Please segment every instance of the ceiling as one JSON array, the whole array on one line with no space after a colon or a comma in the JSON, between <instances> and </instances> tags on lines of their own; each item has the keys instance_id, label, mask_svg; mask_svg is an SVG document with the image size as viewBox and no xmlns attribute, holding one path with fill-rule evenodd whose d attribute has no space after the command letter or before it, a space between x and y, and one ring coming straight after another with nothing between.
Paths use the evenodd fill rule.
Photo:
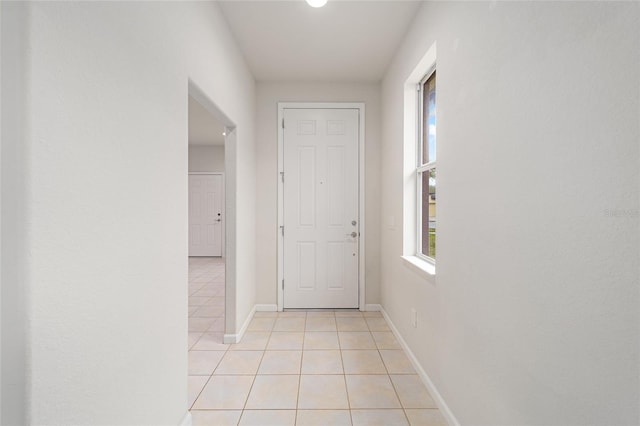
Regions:
<instances>
[{"instance_id":1,"label":"ceiling","mask_svg":"<svg viewBox=\"0 0 640 426\"><path fill-rule=\"evenodd\" d=\"M225 126L214 118L203 106L189 95L188 110L188 132L189 145L224 146L224 138L223 133L225 130Z\"/></svg>"},{"instance_id":2,"label":"ceiling","mask_svg":"<svg viewBox=\"0 0 640 426\"><path fill-rule=\"evenodd\" d=\"M219 4L233 34L256 80L262 81L315 82L374 82L382 79L387 68L422 2L411 0L384 1L380 0L328 0L327 5L321 8L312 8L303 0L269 1L221 0Z\"/></svg>"}]
</instances>

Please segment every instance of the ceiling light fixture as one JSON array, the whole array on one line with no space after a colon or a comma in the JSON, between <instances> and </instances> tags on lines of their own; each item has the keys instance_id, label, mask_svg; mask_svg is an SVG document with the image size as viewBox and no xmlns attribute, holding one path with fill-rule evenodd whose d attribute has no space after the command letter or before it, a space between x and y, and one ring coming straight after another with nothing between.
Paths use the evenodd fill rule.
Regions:
<instances>
[{"instance_id":1,"label":"ceiling light fixture","mask_svg":"<svg viewBox=\"0 0 640 426\"><path fill-rule=\"evenodd\" d=\"M327 3L327 0L306 0L307 3L311 6L315 8L319 8L323 6Z\"/></svg>"}]
</instances>

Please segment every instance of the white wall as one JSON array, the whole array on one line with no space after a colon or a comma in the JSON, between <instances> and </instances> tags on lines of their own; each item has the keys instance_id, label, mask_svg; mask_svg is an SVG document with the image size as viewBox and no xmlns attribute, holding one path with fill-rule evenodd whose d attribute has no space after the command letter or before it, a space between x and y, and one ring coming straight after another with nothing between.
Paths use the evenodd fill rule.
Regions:
<instances>
[{"instance_id":1,"label":"white wall","mask_svg":"<svg viewBox=\"0 0 640 426\"><path fill-rule=\"evenodd\" d=\"M119 2L47 2L26 4L27 14L13 30L23 29L27 37L26 66L23 90L11 100L25 103L22 139L2 139L2 153L22 150L25 162L7 172L9 179L23 177L24 181L10 195L25 206L23 216L3 225L24 228L24 245L16 247L16 262L29 274L17 285L26 290L26 303L14 295L2 303L24 303L18 308L26 325L26 367L19 371L26 379L25 424L179 424L186 414L187 330L187 116L188 82L192 79L237 126L237 139L226 160L235 163L236 176L229 178L237 187L237 253L237 311L242 323L254 303L254 169L253 164L254 82L215 3ZM5 107L4 91L12 82L3 80L3 112ZM2 183L8 185L3 164ZM24 400L15 408L22 411Z\"/></svg>"},{"instance_id":2,"label":"white wall","mask_svg":"<svg viewBox=\"0 0 640 426\"><path fill-rule=\"evenodd\" d=\"M26 31L22 24L26 11L22 4L2 2L0 6L1 30L1 104L1 164L0 168L1 190L1 233L0 281L1 315L0 319L1 335L1 376L0 425L26 424L24 406L26 387L25 379L26 333L26 311L24 282L26 275L26 268L24 263L26 224L22 219L25 215L24 193L26 184L25 167L25 146L16 142L24 139L24 112L26 105L24 97L25 83L25 75L27 71L26 54Z\"/></svg>"},{"instance_id":3,"label":"white wall","mask_svg":"<svg viewBox=\"0 0 640 426\"><path fill-rule=\"evenodd\" d=\"M639 423L639 211L639 7L638 3L483 2L473 3L425 2L383 83L381 289L383 306L462 425L630 425ZM438 252L436 280L425 279L402 264L403 114L403 82L433 42L437 43L438 89ZM410 307L418 309L418 329L410 327Z\"/></svg>"},{"instance_id":4,"label":"white wall","mask_svg":"<svg viewBox=\"0 0 640 426\"><path fill-rule=\"evenodd\" d=\"M257 207L256 250L257 304L277 304L277 185L278 181L277 160L277 102L364 102L366 110L365 149L366 160L365 181L366 215L365 219L366 231L366 277L367 285L366 304L379 304L379 229L380 217L379 213L380 159L380 84L334 83L290 83L258 82L257 87L257 118L256 135Z\"/></svg>"},{"instance_id":5,"label":"white wall","mask_svg":"<svg viewBox=\"0 0 640 426\"><path fill-rule=\"evenodd\" d=\"M190 172L225 172L225 153L224 146L216 146L194 145L189 147L189 157L188 159Z\"/></svg>"}]
</instances>

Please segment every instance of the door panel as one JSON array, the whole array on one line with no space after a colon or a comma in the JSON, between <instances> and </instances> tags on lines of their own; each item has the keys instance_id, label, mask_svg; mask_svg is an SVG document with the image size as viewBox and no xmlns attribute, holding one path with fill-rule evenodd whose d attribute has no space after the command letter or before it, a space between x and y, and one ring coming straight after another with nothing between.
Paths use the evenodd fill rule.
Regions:
<instances>
[{"instance_id":1,"label":"door panel","mask_svg":"<svg viewBox=\"0 0 640 426\"><path fill-rule=\"evenodd\" d=\"M284 308L358 308L358 250L359 214L358 208L359 192L359 111L355 109L285 109L284 114L284 233Z\"/></svg>"},{"instance_id":2,"label":"door panel","mask_svg":"<svg viewBox=\"0 0 640 426\"><path fill-rule=\"evenodd\" d=\"M222 213L222 175L189 175L189 256L222 256L222 234L223 230Z\"/></svg>"}]
</instances>

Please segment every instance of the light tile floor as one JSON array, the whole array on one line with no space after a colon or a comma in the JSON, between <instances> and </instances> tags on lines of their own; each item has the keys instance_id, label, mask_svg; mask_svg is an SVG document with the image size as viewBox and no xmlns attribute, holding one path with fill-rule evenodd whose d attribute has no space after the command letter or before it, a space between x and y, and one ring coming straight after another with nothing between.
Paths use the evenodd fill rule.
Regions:
<instances>
[{"instance_id":1,"label":"light tile floor","mask_svg":"<svg viewBox=\"0 0 640 426\"><path fill-rule=\"evenodd\" d=\"M241 343L233 345L223 345L224 317L224 261L219 258L189 258L189 402L194 426L255 425L261 426L316 425L390 426L399 425L446 426L446 422L383 318L378 312L330 311L259 312L255 314Z\"/></svg>"}]
</instances>

